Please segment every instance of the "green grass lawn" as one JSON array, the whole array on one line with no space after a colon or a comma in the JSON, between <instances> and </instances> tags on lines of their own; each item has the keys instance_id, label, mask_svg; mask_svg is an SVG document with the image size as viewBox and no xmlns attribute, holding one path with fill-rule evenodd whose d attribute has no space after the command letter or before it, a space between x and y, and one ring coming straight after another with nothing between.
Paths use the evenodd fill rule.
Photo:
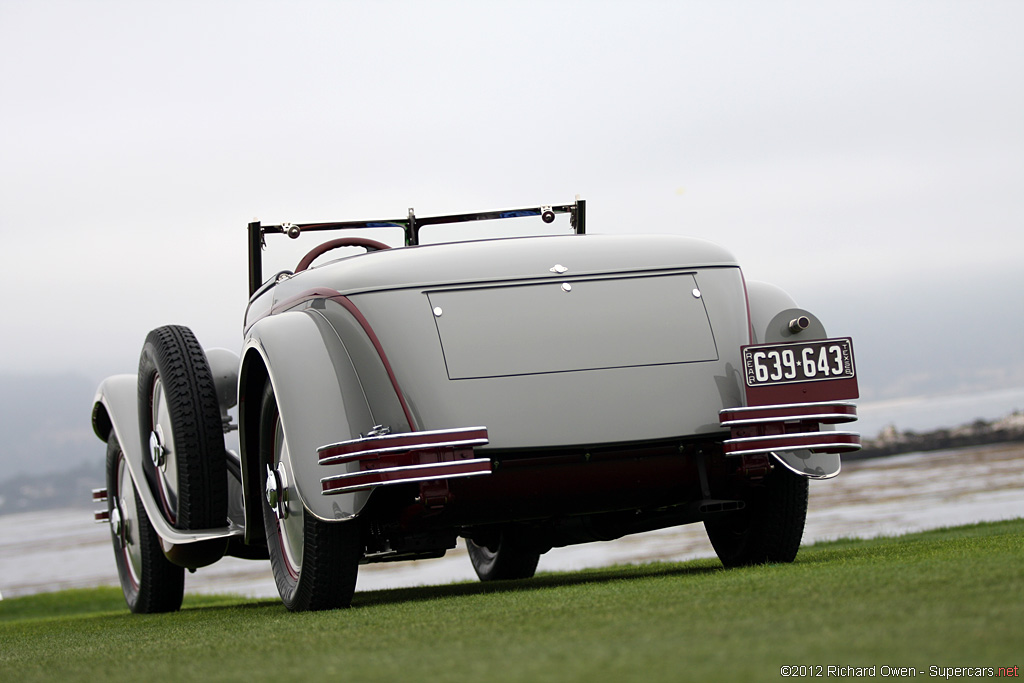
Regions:
<instances>
[{"instance_id":1,"label":"green grass lawn","mask_svg":"<svg viewBox=\"0 0 1024 683\"><path fill-rule=\"evenodd\" d=\"M882 539L840 541L803 547L795 563L726 571L713 559L544 575L523 583L466 584L358 593L352 609L323 613L289 614L277 600L249 600L233 596L188 596L181 613L138 617L128 613L118 589L77 590L0 601L0 680L269 680L277 675L296 680L393 681L588 681L777 680L783 665L918 668L918 678L929 678L929 667L1024 666L1024 519Z\"/></svg>"}]
</instances>

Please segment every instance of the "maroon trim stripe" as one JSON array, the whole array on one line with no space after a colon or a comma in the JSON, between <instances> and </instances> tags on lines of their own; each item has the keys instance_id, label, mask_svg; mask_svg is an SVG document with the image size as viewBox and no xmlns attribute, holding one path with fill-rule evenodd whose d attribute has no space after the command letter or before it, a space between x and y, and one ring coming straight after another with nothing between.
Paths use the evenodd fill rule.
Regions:
<instances>
[{"instance_id":1,"label":"maroon trim stripe","mask_svg":"<svg viewBox=\"0 0 1024 683\"><path fill-rule=\"evenodd\" d=\"M756 452L768 452L776 450L795 450L808 449L816 451L836 452L858 450L862 447L859 434L844 432L815 432L811 433L753 437L727 440L723 444L723 451L726 455Z\"/></svg>"},{"instance_id":2,"label":"maroon trim stripe","mask_svg":"<svg viewBox=\"0 0 1024 683\"><path fill-rule=\"evenodd\" d=\"M755 344L755 338L750 308L749 298L746 280L742 269L740 269L741 280L746 310L749 344Z\"/></svg>"},{"instance_id":3,"label":"maroon trim stripe","mask_svg":"<svg viewBox=\"0 0 1024 683\"><path fill-rule=\"evenodd\" d=\"M492 465L489 459L453 462L430 466L426 465L365 471L322 480L322 493L326 494L342 492L386 484L410 483L421 481L486 474L491 473Z\"/></svg>"},{"instance_id":4,"label":"maroon trim stripe","mask_svg":"<svg viewBox=\"0 0 1024 683\"><path fill-rule=\"evenodd\" d=\"M359 323L375 348L384 367L404 413L411 431L416 431L417 427L387 356L377 336L361 311L345 296L335 292L335 296L328 297L332 300L342 305Z\"/></svg>"},{"instance_id":5,"label":"maroon trim stripe","mask_svg":"<svg viewBox=\"0 0 1024 683\"><path fill-rule=\"evenodd\" d=\"M322 298L337 302L353 316L367 335L380 358L399 401L411 431L416 431L417 427L402 391L395 376L393 369L379 340L366 318L350 299L335 290L329 288L320 287L302 291L294 296L277 303L271 308L271 315L298 305L308 300Z\"/></svg>"},{"instance_id":6,"label":"maroon trim stripe","mask_svg":"<svg viewBox=\"0 0 1024 683\"><path fill-rule=\"evenodd\" d=\"M435 449L445 447L451 448L456 447L465 448L485 444L489 441L486 428L474 428L462 430L449 430L433 432L418 432L357 439L318 448L320 464L333 464L366 458L381 454Z\"/></svg>"},{"instance_id":7,"label":"maroon trim stripe","mask_svg":"<svg viewBox=\"0 0 1024 683\"><path fill-rule=\"evenodd\" d=\"M746 424L798 420L812 421L829 423L836 422L846 422L856 420L857 416L857 410L855 405L842 403L817 403L817 404L770 406L741 409L727 409L720 412L720 421L723 426L728 426L732 424Z\"/></svg>"},{"instance_id":8,"label":"maroon trim stripe","mask_svg":"<svg viewBox=\"0 0 1024 683\"><path fill-rule=\"evenodd\" d=\"M291 308L309 300L320 298L332 298L336 296L341 296L338 291L328 288L319 288L319 287L303 291L293 296L275 303L270 310L270 314L276 314L280 312Z\"/></svg>"}]
</instances>

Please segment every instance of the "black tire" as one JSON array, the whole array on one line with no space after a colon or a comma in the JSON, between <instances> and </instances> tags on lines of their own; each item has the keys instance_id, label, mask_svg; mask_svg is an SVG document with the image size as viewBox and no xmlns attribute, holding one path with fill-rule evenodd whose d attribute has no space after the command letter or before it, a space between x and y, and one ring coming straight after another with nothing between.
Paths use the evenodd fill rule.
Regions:
<instances>
[{"instance_id":1,"label":"black tire","mask_svg":"<svg viewBox=\"0 0 1024 683\"><path fill-rule=\"evenodd\" d=\"M295 494L286 454L287 448L275 395L269 381L261 400L259 449L264 492L268 491L268 480L274 476L273 486L279 500L275 510L268 494L263 497L263 511L269 556L278 591L286 607L292 611L308 611L334 609L350 606L355 590L359 563L364 553L360 525L356 521L324 522L309 513Z\"/></svg>"},{"instance_id":2,"label":"black tire","mask_svg":"<svg viewBox=\"0 0 1024 683\"><path fill-rule=\"evenodd\" d=\"M706 533L719 558L727 568L772 563L788 563L794 560L799 548L804 529L808 504L808 480L779 466L766 477L762 485L751 488L745 510L705 522Z\"/></svg>"},{"instance_id":3,"label":"black tire","mask_svg":"<svg viewBox=\"0 0 1024 683\"><path fill-rule=\"evenodd\" d=\"M151 525L127 467L123 452L112 430L108 438L106 458L108 504L111 535L120 582L127 605L133 613L157 613L177 611L181 607L184 589L184 569L171 563L163 554L159 537Z\"/></svg>"},{"instance_id":4,"label":"black tire","mask_svg":"<svg viewBox=\"0 0 1024 683\"><path fill-rule=\"evenodd\" d=\"M466 539L468 553L475 572L481 581L518 580L532 578L535 574L541 553L532 546L525 534L512 530L496 531L478 540Z\"/></svg>"},{"instance_id":5,"label":"black tire","mask_svg":"<svg viewBox=\"0 0 1024 683\"><path fill-rule=\"evenodd\" d=\"M139 423L146 475L169 523L182 530L216 528L226 526L228 496L226 459L221 416L212 374L204 352L192 332L183 326L164 326L149 332L140 357L139 370ZM155 462L154 445L161 450L162 463Z\"/></svg>"}]
</instances>

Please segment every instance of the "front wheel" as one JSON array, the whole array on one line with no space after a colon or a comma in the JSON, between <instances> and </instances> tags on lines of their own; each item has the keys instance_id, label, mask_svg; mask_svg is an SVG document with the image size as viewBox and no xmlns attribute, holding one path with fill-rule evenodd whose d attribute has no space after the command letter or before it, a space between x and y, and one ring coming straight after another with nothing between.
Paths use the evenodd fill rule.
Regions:
<instances>
[{"instance_id":1,"label":"front wheel","mask_svg":"<svg viewBox=\"0 0 1024 683\"><path fill-rule=\"evenodd\" d=\"M117 438L112 429L108 438L106 459L108 506L111 534L120 583L129 609L134 613L156 613L177 611L182 604L184 588L184 569L172 563L164 556L159 538L152 526L140 499Z\"/></svg>"},{"instance_id":2,"label":"front wheel","mask_svg":"<svg viewBox=\"0 0 1024 683\"><path fill-rule=\"evenodd\" d=\"M719 519L704 521L706 532L719 558L726 567L733 567L772 563L788 563L794 560L799 548L804 529L808 504L808 480L783 468L776 468L765 479L762 485L752 488L744 510Z\"/></svg>"},{"instance_id":3,"label":"front wheel","mask_svg":"<svg viewBox=\"0 0 1024 683\"><path fill-rule=\"evenodd\" d=\"M296 491L290 468L287 444L273 388L268 381L261 404L260 433L260 451L264 490L263 511L267 541L273 574L280 595L286 607L292 611L323 610L350 606L355 589L359 562L363 551L359 526L354 521L329 523L317 519L305 509Z\"/></svg>"}]
</instances>

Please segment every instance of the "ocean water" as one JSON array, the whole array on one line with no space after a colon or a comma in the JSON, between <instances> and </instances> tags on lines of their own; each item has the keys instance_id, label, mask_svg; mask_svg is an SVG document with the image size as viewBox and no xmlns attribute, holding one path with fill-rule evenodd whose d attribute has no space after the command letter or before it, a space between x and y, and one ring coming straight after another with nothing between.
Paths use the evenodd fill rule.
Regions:
<instances>
[{"instance_id":1,"label":"ocean water","mask_svg":"<svg viewBox=\"0 0 1024 683\"><path fill-rule=\"evenodd\" d=\"M925 453L919 453L846 463L838 478L811 483L811 499L804 543L847 537L873 537L976 522L1024 517L1024 443ZM0 595L9 597L76 587L118 584L108 527L94 524L87 510L65 510L0 516ZM609 542L585 544L551 551L541 558L539 571L561 571L609 565L681 560L715 556L701 524L644 533ZM361 591L476 580L465 550L460 546L442 559L362 566L356 590ZM268 562L227 558L186 577L186 591L207 593L235 593L257 598L277 598Z\"/></svg>"},{"instance_id":2,"label":"ocean water","mask_svg":"<svg viewBox=\"0 0 1024 683\"><path fill-rule=\"evenodd\" d=\"M860 432L863 437L872 438L888 425L895 425L898 430L922 432L943 428L950 428L973 422L978 419L993 420L1005 417L1015 411L1024 411L1024 387L1003 390L922 396L880 401L858 401L858 420L852 428Z\"/></svg>"}]
</instances>

